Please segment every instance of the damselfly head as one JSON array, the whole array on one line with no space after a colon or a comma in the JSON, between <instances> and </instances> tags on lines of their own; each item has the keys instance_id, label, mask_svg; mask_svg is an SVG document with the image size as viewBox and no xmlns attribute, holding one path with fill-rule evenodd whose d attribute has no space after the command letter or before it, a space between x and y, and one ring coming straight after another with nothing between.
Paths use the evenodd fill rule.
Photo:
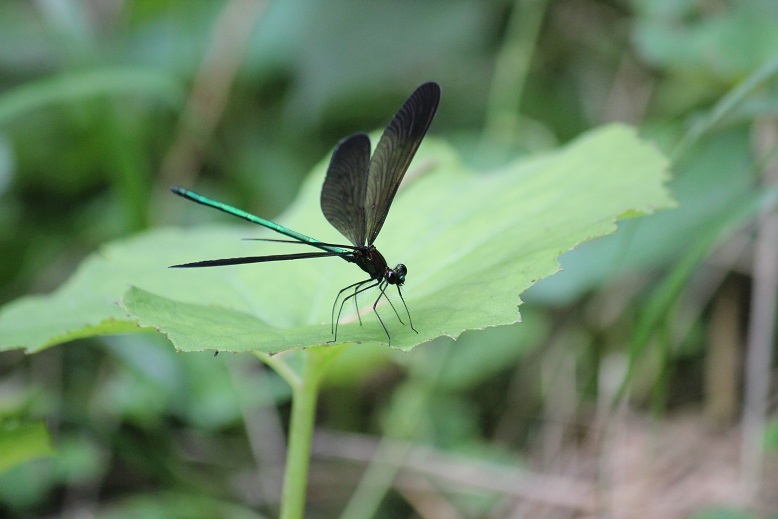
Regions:
<instances>
[{"instance_id":1,"label":"damselfly head","mask_svg":"<svg viewBox=\"0 0 778 519\"><path fill-rule=\"evenodd\" d=\"M400 286L405 282L407 271L407 267L403 264L399 264L393 269L391 269L387 272L386 279L388 283Z\"/></svg>"}]
</instances>

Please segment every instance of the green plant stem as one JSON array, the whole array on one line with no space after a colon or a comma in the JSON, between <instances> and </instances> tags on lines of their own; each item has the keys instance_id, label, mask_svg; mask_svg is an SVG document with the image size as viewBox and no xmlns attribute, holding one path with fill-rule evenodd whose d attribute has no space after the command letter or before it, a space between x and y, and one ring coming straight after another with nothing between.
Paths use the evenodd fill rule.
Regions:
<instances>
[{"instance_id":1,"label":"green plant stem","mask_svg":"<svg viewBox=\"0 0 778 519\"><path fill-rule=\"evenodd\" d=\"M749 95L778 74L778 58L769 61L747 77L720 99L707 115L696 124L692 126L680 140L670 155L671 160L674 164L695 144L708 132L730 113Z\"/></svg>"},{"instance_id":2,"label":"green plant stem","mask_svg":"<svg viewBox=\"0 0 778 519\"><path fill-rule=\"evenodd\" d=\"M303 518L308 477L309 462L318 388L317 377L303 376L300 384L293 389L292 411L290 425L286 465L281 506L281 519L287 519Z\"/></svg>"},{"instance_id":3,"label":"green plant stem","mask_svg":"<svg viewBox=\"0 0 778 519\"><path fill-rule=\"evenodd\" d=\"M483 140L499 143L508 149L518 126L520 117L520 105L532 57L534 53L538 36L546 10L547 0L532 0L528 2L521 0L515 0L512 5L510 18L504 39L496 60L494 73L487 104Z\"/></svg>"},{"instance_id":4,"label":"green plant stem","mask_svg":"<svg viewBox=\"0 0 778 519\"><path fill-rule=\"evenodd\" d=\"M745 197L740 203L703 231L683 257L677 262L668 276L656 287L638 319L629 344L629 359L627 371L621 382L619 390L611 405L614 410L618 407L629 388L629 383L632 379L639 360L657 329L662 325L674 303L688 283L689 278L703 259L719 243L722 238L731 235L734 231L752 218L762 207L775 207L778 190L769 190L757 195Z\"/></svg>"},{"instance_id":5,"label":"green plant stem","mask_svg":"<svg viewBox=\"0 0 778 519\"><path fill-rule=\"evenodd\" d=\"M299 375L288 361L290 356L269 356L263 353L257 356L289 383L292 388L292 410L290 422L285 473L282 493L280 519L302 519L304 515L311 445L314 426L316 406L320 383L330 363L344 348L339 346L322 348L312 348L294 353L303 357Z\"/></svg>"}]
</instances>

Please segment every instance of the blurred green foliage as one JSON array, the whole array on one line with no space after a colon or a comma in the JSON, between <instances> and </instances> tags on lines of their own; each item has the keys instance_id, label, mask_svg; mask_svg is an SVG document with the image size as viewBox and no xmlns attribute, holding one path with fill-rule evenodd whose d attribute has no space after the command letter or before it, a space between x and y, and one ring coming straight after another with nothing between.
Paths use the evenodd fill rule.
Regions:
<instances>
[{"instance_id":1,"label":"blurred green foliage","mask_svg":"<svg viewBox=\"0 0 778 519\"><path fill-rule=\"evenodd\" d=\"M340 358L322 395L319 429L406 440L452 455L465 452L473 463L534 466L565 457L570 445L584 444L598 411L629 371L629 403L664 410L656 419L670 422L675 411L705 407L708 389L703 374L717 300L727 279L747 301L749 234L741 230L772 193L759 183L776 147L759 148L759 124L778 112L774 63L778 54L778 4L770 0L614 0L378 2L296 0L287 2L2 0L0 10L0 303L56 288L102 243L154 226L213 221L212 213L170 201L166 186L178 182L269 218L290 204L307 172L346 134L381 126L413 87L426 80L440 81L446 93L432 132L446 137L475 166L498 164L566 142L594 126L616 120L631 123L674 158L672 190L681 208L624 224L617 235L583 246L562 258L565 270L527 293L522 325L466 334L456 343L440 340L409 355L367 347ZM13 440L16 456L30 459L0 475L0 515L71 517L86 510L98 517L273 517L277 512L289 394L279 377L243 355L175 354L167 342L150 333L78 341L29 357L15 351L0 355L0 445ZM419 480L407 474L381 488L354 491L370 456L355 438L345 453L323 440L316 445L309 495L309 517L337 517L349 499L381 503L374 517L410 517L419 512ZM526 499L473 484L434 479L437 491L469 516L505 517ZM517 53L526 57L530 68L512 84L494 84L495 67ZM676 517L750 517L712 501L688 504ZM537 41L523 42L511 20L534 18L540 19ZM35 439L44 418L57 454ZM756 503L765 516L778 506L769 493ZM31 434L16 440L6 432L14 426ZM765 471L765 488L776 488L775 472ZM533 517L565 516L552 506ZM497 101L520 90L514 107ZM742 327L747 310L732 320Z\"/></svg>"}]
</instances>

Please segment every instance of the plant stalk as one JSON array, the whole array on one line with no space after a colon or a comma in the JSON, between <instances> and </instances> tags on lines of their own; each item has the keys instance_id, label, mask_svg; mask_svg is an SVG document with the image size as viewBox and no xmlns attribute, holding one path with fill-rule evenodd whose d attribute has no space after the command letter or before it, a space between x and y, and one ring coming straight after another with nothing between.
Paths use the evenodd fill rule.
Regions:
<instances>
[{"instance_id":1,"label":"plant stalk","mask_svg":"<svg viewBox=\"0 0 778 519\"><path fill-rule=\"evenodd\" d=\"M281 504L280 519L300 519L304 517L312 436L314 428L316 406L320 383L330 363L342 349L338 347L329 347L325 348L313 348L299 352L304 358L300 377L284 377L292 387L292 409L289 430L286 464Z\"/></svg>"}]
</instances>

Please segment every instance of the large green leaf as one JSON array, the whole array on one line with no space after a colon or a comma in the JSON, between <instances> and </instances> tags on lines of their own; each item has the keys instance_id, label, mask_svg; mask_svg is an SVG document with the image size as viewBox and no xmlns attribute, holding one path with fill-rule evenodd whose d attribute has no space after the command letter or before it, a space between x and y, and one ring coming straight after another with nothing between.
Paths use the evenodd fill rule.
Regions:
<instances>
[{"instance_id":1,"label":"large green leaf","mask_svg":"<svg viewBox=\"0 0 778 519\"><path fill-rule=\"evenodd\" d=\"M615 231L619 216L634 216L674 205L664 186L668 176L666 159L652 146L640 141L632 129L613 124L589 133L557 152L518 161L498 170L480 175L469 172L448 147L432 138L422 146L376 244L390 263L404 262L410 271L403 291L419 334L399 322L387 304L378 307L391 334L391 346L406 349L440 336L458 337L463 331L518 322L519 295L539 279L558 271L557 257L583 241ZM0 315L2 348L23 347L33 351L63 340L101 333L122 332L133 326L152 327L166 334L179 350L277 351L326 344L330 339L330 310L338 289L366 277L359 269L337 258L201 269L167 270L166 265L212 258L282 253L302 246L241 241L245 237L278 236L256 226L237 224L185 230L161 229L109 245L86 261L72 279L52 295L26 298L7 306ZM315 169L296 202L278 222L323 241L344 241L322 218L318 201L326 160ZM353 306L346 307L339 331L338 341L387 343L386 335L369 308L377 295L375 290L362 297L363 327L358 324ZM406 318L394 287L388 287L402 318ZM186 203L172 197L170 203Z\"/></svg>"}]
</instances>

